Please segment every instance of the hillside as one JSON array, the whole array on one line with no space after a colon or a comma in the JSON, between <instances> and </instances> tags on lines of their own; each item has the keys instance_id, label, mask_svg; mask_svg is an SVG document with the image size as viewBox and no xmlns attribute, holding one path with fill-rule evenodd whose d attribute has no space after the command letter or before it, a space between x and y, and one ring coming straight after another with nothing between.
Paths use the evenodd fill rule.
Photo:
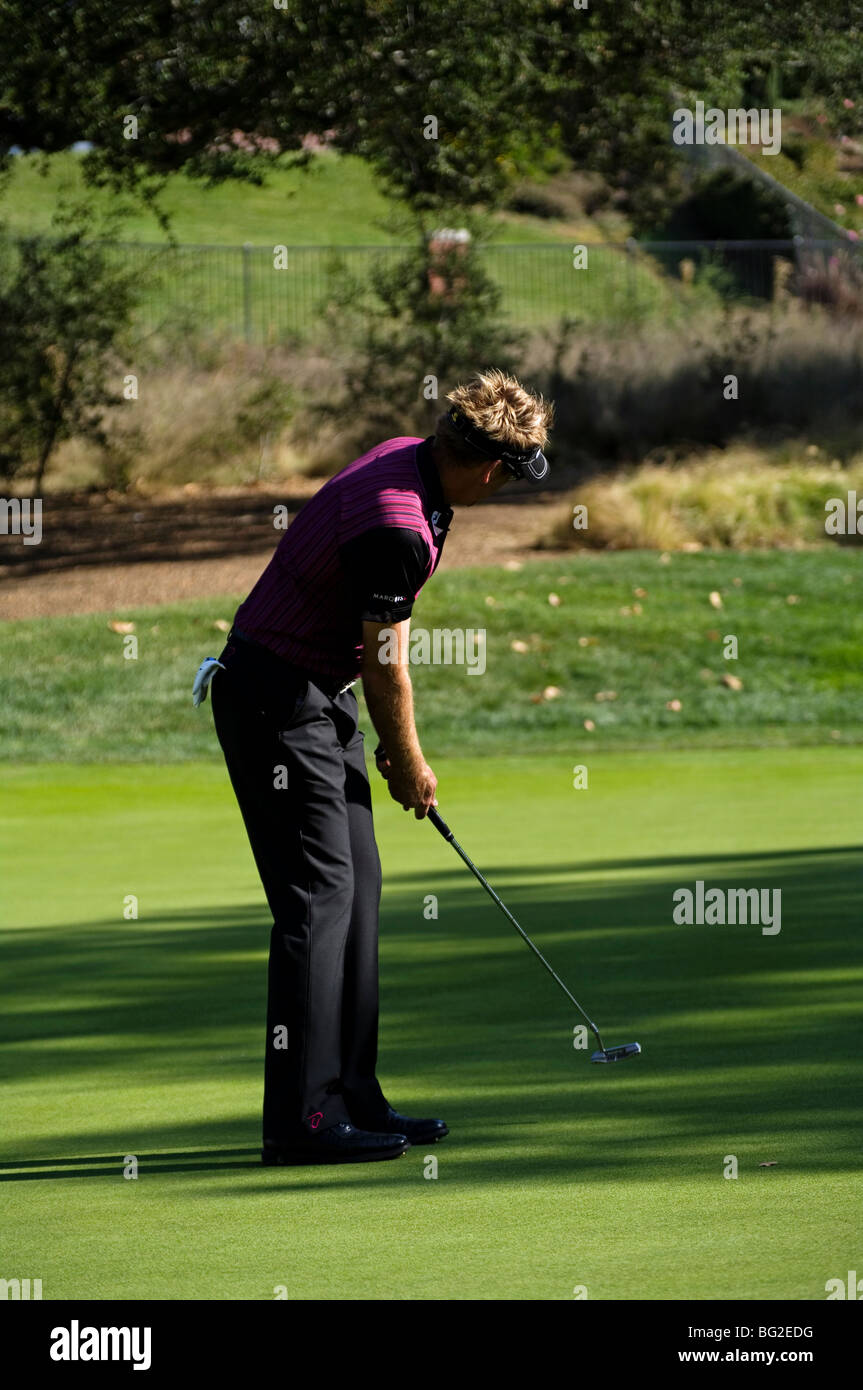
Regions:
<instances>
[{"instance_id":1,"label":"hillside","mask_svg":"<svg viewBox=\"0 0 863 1390\"><path fill-rule=\"evenodd\" d=\"M159 199L179 243L238 246L250 241L258 245L325 246L329 245L366 246L404 243L408 235L391 220L405 210L383 196L368 166L358 158L325 151L315 156L308 170L274 167L263 185L229 182L210 188L179 173L169 178ZM0 193L0 219L15 233L47 231L58 199L80 196L85 190L81 172L81 156L68 152L45 161L35 156L18 156ZM503 243L531 243L574 239L593 242L623 239L628 229L617 216L593 217L583 210L577 177L562 176L548 185L555 192L555 202L566 215L553 217L507 212L495 214L495 240ZM159 243L165 238L152 211L131 205L120 226L123 240ZM116 196L102 190L86 190L96 207L117 206Z\"/></svg>"}]
</instances>

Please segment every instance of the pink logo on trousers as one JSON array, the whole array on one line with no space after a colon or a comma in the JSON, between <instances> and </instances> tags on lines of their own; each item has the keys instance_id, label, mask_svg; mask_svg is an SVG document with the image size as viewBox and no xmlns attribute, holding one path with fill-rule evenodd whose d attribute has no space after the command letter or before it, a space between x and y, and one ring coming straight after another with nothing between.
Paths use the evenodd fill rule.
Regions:
<instances>
[{"instance_id":1,"label":"pink logo on trousers","mask_svg":"<svg viewBox=\"0 0 863 1390\"><path fill-rule=\"evenodd\" d=\"M316 1112L307 1118L312 1129L317 1129L323 1117L322 1112Z\"/></svg>"}]
</instances>

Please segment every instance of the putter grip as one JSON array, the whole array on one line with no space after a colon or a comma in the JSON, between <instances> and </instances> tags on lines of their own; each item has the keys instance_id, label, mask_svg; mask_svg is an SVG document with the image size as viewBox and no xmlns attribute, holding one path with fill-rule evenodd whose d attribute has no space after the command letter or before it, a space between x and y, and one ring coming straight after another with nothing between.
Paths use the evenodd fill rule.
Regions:
<instances>
[{"instance_id":1,"label":"putter grip","mask_svg":"<svg viewBox=\"0 0 863 1390\"><path fill-rule=\"evenodd\" d=\"M454 838L452 832L446 823L439 814L436 809L432 807L427 813L427 817L448 843Z\"/></svg>"}]
</instances>

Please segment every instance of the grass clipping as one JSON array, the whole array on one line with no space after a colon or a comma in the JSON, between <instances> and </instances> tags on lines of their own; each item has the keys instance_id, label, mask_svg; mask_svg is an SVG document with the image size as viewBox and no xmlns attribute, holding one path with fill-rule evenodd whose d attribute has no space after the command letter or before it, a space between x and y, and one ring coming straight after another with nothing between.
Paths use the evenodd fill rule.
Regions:
<instances>
[{"instance_id":1,"label":"grass clipping","mask_svg":"<svg viewBox=\"0 0 863 1390\"><path fill-rule=\"evenodd\" d=\"M828 500L838 498L845 502L850 490L863 497L863 456L844 469L838 463L768 462L760 450L717 451L685 466L648 464L582 484L568 499L568 511L557 519L545 545L552 548L695 550L706 548L805 547L833 539L825 530Z\"/></svg>"}]
</instances>

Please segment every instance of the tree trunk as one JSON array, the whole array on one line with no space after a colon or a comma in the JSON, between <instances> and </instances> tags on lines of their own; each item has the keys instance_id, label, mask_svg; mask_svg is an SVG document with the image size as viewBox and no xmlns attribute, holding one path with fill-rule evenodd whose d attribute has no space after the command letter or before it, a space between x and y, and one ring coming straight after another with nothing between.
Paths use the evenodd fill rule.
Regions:
<instances>
[{"instance_id":1,"label":"tree trunk","mask_svg":"<svg viewBox=\"0 0 863 1390\"><path fill-rule=\"evenodd\" d=\"M78 353L77 347L69 353L53 409L48 431L43 441L37 468L34 491L38 496L41 492L42 484L48 461L54 449L61 424L68 395L71 376Z\"/></svg>"}]
</instances>

